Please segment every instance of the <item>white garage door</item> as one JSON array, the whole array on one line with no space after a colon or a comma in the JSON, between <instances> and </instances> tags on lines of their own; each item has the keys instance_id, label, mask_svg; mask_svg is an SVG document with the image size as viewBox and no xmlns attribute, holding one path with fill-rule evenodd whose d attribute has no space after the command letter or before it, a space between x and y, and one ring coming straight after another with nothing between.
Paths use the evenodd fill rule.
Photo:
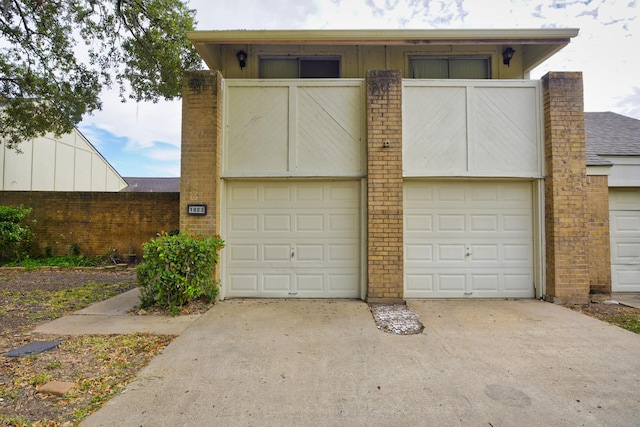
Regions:
<instances>
[{"instance_id":1,"label":"white garage door","mask_svg":"<svg viewBox=\"0 0 640 427\"><path fill-rule=\"evenodd\" d=\"M223 284L227 297L324 298L355 298L360 296L360 181L259 182L243 181L227 183L227 198L225 234L226 247L223 253L226 258L226 279Z\"/></svg>"},{"instance_id":2,"label":"white garage door","mask_svg":"<svg viewBox=\"0 0 640 427\"><path fill-rule=\"evenodd\" d=\"M533 209L532 186L531 182L473 182L451 181L443 182L407 181L404 188L405 266L405 298L452 297L506 297L527 298L535 296L533 268Z\"/></svg>"},{"instance_id":3,"label":"white garage door","mask_svg":"<svg viewBox=\"0 0 640 427\"><path fill-rule=\"evenodd\" d=\"M610 220L612 292L640 292L640 189L610 189Z\"/></svg>"}]
</instances>

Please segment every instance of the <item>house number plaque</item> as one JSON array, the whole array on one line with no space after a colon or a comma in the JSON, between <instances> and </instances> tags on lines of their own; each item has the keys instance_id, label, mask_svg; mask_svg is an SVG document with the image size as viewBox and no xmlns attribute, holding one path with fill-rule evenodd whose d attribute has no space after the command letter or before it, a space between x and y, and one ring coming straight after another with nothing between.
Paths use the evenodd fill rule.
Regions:
<instances>
[{"instance_id":1,"label":"house number plaque","mask_svg":"<svg viewBox=\"0 0 640 427\"><path fill-rule=\"evenodd\" d=\"M207 205L205 204L189 204L188 207L187 214L189 215L202 216L206 215L207 211Z\"/></svg>"}]
</instances>

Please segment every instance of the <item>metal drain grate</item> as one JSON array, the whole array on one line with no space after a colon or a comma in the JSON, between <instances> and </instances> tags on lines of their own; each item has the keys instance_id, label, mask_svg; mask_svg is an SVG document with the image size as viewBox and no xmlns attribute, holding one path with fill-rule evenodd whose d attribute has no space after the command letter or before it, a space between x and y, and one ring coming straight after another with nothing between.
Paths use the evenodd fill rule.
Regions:
<instances>
[{"instance_id":1,"label":"metal drain grate","mask_svg":"<svg viewBox=\"0 0 640 427\"><path fill-rule=\"evenodd\" d=\"M60 345L61 341L35 341L28 344L12 350L4 355L6 357L21 357L44 352L52 349Z\"/></svg>"}]
</instances>

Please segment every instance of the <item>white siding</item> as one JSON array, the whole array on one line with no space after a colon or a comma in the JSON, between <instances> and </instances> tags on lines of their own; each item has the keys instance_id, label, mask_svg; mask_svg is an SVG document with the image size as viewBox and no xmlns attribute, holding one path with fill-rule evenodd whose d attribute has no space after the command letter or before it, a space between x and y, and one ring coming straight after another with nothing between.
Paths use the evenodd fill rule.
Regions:
<instances>
[{"instance_id":1,"label":"white siding","mask_svg":"<svg viewBox=\"0 0 640 427\"><path fill-rule=\"evenodd\" d=\"M543 175L543 135L542 131L540 82L536 81L461 81L403 80L403 164L405 176L458 176L539 178Z\"/></svg>"},{"instance_id":2,"label":"white siding","mask_svg":"<svg viewBox=\"0 0 640 427\"><path fill-rule=\"evenodd\" d=\"M117 172L84 137L79 131L75 130L58 138L51 135L24 142L20 145L21 154L4 146L0 147L0 170L1 174L0 189L18 191L110 191L117 192L124 188L127 184Z\"/></svg>"}]
</instances>

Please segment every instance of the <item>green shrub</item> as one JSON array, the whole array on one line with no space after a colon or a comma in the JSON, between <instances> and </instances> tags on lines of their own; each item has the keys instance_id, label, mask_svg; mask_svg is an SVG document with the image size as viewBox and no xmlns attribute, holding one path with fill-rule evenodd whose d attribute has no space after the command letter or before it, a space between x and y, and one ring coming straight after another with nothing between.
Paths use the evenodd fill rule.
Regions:
<instances>
[{"instance_id":1,"label":"green shrub","mask_svg":"<svg viewBox=\"0 0 640 427\"><path fill-rule=\"evenodd\" d=\"M225 243L218 237L206 237L195 234L179 234L173 235L163 234L143 244L143 261L137 268L137 279L140 292L141 307L157 306L172 309L182 306L193 300L201 298L213 303L218 294L218 284L214 277L215 268L218 261L218 253Z\"/></svg>"},{"instance_id":2,"label":"green shrub","mask_svg":"<svg viewBox=\"0 0 640 427\"><path fill-rule=\"evenodd\" d=\"M0 206L0 260L19 260L29 253L34 236L29 226L36 222L34 221L29 222L27 219L33 209L20 206L21 207Z\"/></svg>"}]
</instances>

